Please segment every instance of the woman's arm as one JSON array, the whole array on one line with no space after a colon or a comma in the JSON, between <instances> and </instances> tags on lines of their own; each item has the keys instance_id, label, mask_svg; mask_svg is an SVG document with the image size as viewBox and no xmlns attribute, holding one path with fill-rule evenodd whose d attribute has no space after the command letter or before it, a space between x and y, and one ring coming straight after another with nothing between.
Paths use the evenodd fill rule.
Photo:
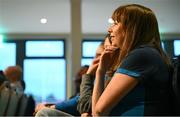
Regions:
<instances>
[{"instance_id":1,"label":"woman's arm","mask_svg":"<svg viewBox=\"0 0 180 117\"><path fill-rule=\"evenodd\" d=\"M95 113L97 113L96 109L96 105L100 97L103 92L104 88L104 76L105 76L103 72L99 70L98 70L96 74L96 77L93 91L92 100L92 114L93 116L98 114Z\"/></svg>"},{"instance_id":2,"label":"woman's arm","mask_svg":"<svg viewBox=\"0 0 180 117\"><path fill-rule=\"evenodd\" d=\"M107 47L101 56L100 60L96 73L95 83L94 86L92 100L92 114L96 116L101 115L109 115L109 114L114 106L118 104L121 99L132 89L135 87L138 82L138 80L132 77L120 73L116 73L104 91L104 77L106 72L110 67L112 65L113 59L115 54L117 54L117 48L112 46Z\"/></svg>"},{"instance_id":3,"label":"woman's arm","mask_svg":"<svg viewBox=\"0 0 180 117\"><path fill-rule=\"evenodd\" d=\"M94 59L91 65L90 65L88 70L87 73L82 76L82 81L80 87L80 97L78 101L77 108L77 109L81 114L84 113L89 113L89 115L91 115L92 105L92 93L94 84L93 84L94 82L96 70L98 66L99 62L99 57L98 57L94 58ZM85 116L87 114L84 114L81 116Z\"/></svg>"},{"instance_id":4,"label":"woman's arm","mask_svg":"<svg viewBox=\"0 0 180 117\"><path fill-rule=\"evenodd\" d=\"M110 51L105 49L105 50L101 55L99 64L97 69L96 72L95 82L93 90L92 101L92 115L96 115L96 104L98 101L100 97L103 92L104 88L104 80L105 74L110 65L111 61L110 63L111 56L114 51L111 48Z\"/></svg>"},{"instance_id":5,"label":"woman's arm","mask_svg":"<svg viewBox=\"0 0 180 117\"><path fill-rule=\"evenodd\" d=\"M122 74L120 73L116 73L108 85L106 89L102 92L101 87L101 83L97 82L96 81L95 86L93 92L93 114L96 116L105 115L107 116L115 106L116 105L117 105L124 96L128 94L127 93L135 87L138 82L138 80L127 75ZM97 78L98 80L98 77Z\"/></svg>"}]
</instances>

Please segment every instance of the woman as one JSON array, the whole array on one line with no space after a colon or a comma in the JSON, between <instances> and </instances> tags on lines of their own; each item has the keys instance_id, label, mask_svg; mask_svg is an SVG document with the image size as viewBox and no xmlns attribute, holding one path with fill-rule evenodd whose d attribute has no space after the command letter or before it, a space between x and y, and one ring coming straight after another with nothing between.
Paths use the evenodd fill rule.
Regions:
<instances>
[{"instance_id":1,"label":"woman","mask_svg":"<svg viewBox=\"0 0 180 117\"><path fill-rule=\"evenodd\" d=\"M98 67L96 71L96 75L92 99L92 112L93 116L108 115L138 116L149 115L170 115L169 103L169 93L170 85L169 81L170 79L170 75L169 71L170 61L163 51L161 46L160 37L159 33L157 20L153 11L146 7L139 5L133 4L121 6L116 9L112 15L112 19L114 22L108 30L110 34L112 45L106 48L101 56L100 61ZM104 88L104 77L106 72L109 67L116 69L118 67L112 79L106 88Z\"/></svg>"},{"instance_id":2,"label":"woman","mask_svg":"<svg viewBox=\"0 0 180 117\"><path fill-rule=\"evenodd\" d=\"M92 94L94 83L95 75L97 68L99 64L100 57L103 52L106 47L111 45L111 40L109 40L110 38L108 34L105 38L104 42L101 43L99 47L98 47L96 51L96 55L94 59L86 73L86 74L83 75L82 82L80 86L80 97L78 101L77 109L81 114L81 116L90 116L92 112L91 109L92 111ZM106 87L107 85L111 79L112 75L114 72L115 71L108 70L106 73L104 84Z\"/></svg>"}]
</instances>

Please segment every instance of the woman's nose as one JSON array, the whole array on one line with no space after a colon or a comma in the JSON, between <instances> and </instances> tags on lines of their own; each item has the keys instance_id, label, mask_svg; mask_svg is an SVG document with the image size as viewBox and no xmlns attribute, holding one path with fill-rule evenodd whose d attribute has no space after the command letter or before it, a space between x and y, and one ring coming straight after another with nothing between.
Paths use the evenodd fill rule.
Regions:
<instances>
[{"instance_id":1,"label":"woman's nose","mask_svg":"<svg viewBox=\"0 0 180 117\"><path fill-rule=\"evenodd\" d=\"M109 33L113 32L112 31L112 26L110 26L108 30Z\"/></svg>"}]
</instances>

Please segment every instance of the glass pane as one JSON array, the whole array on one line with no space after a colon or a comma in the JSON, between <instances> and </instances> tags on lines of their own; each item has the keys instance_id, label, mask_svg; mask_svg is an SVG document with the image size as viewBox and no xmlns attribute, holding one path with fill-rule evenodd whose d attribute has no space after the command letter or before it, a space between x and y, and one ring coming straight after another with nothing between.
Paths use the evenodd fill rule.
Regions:
<instances>
[{"instance_id":1,"label":"glass pane","mask_svg":"<svg viewBox=\"0 0 180 117\"><path fill-rule=\"evenodd\" d=\"M59 57L63 57L64 55L64 45L63 41L27 41L26 44L26 56L31 57L55 57L53 56Z\"/></svg>"},{"instance_id":2,"label":"glass pane","mask_svg":"<svg viewBox=\"0 0 180 117\"><path fill-rule=\"evenodd\" d=\"M180 55L180 40L174 40L174 55L176 56Z\"/></svg>"},{"instance_id":3,"label":"glass pane","mask_svg":"<svg viewBox=\"0 0 180 117\"><path fill-rule=\"evenodd\" d=\"M90 65L92 62L93 58L91 59L87 59L85 58L81 60L81 66L88 65Z\"/></svg>"},{"instance_id":4,"label":"glass pane","mask_svg":"<svg viewBox=\"0 0 180 117\"><path fill-rule=\"evenodd\" d=\"M26 85L26 87L25 92L29 94L33 94L34 98L35 98L36 102L48 102L52 103L61 101L65 100L66 96L66 67L65 60L63 59L25 59L24 62L24 78Z\"/></svg>"},{"instance_id":5,"label":"glass pane","mask_svg":"<svg viewBox=\"0 0 180 117\"><path fill-rule=\"evenodd\" d=\"M0 48L0 70L3 70L8 66L16 65L16 44L14 43L1 43Z\"/></svg>"},{"instance_id":6,"label":"glass pane","mask_svg":"<svg viewBox=\"0 0 180 117\"><path fill-rule=\"evenodd\" d=\"M96 52L97 47L100 45L101 41L93 41L95 42L91 41L84 41L82 45L82 56L85 57L94 57Z\"/></svg>"}]
</instances>

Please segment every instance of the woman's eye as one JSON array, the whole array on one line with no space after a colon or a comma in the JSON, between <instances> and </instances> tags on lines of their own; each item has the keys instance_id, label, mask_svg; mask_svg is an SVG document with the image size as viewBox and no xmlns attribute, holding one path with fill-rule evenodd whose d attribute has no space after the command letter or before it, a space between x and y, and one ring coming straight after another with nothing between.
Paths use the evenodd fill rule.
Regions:
<instances>
[{"instance_id":1,"label":"woman's eye","mask_svg":"<svg viewBox=\"0 0 180 117\"><path fill-rule=\"evenodd\" d=\"M114 25L118 25L117 21L116 23L115 21Z\"/></svg>"}]
</instances>

